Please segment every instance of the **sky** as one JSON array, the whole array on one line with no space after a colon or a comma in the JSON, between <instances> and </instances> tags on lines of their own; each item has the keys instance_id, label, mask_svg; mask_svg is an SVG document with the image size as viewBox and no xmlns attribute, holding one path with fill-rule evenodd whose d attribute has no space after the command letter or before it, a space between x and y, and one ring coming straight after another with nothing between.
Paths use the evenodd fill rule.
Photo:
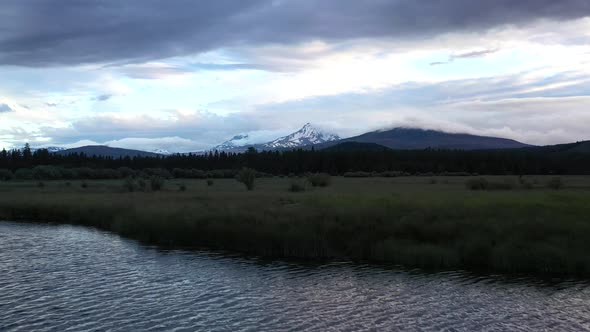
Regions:
<instances>
[{"instance_id":1,"label":"sky","mask_svg":"<svg viewBox=\"0 0 590 332\"><path fill-rule=\"evenodd\" d=\"M20 147L27 141L34 147L55 146L69 147L96 144L153 151L187 152L208 149L238 134L249 133L253 140L263 142L291 132L308 122L342 137L401 126L505 137L532 144L556 144L590 139L590 1L584 0L270 0L82 0L1 0L0 5L0 148Z\"/></svg>"}]
</instances>

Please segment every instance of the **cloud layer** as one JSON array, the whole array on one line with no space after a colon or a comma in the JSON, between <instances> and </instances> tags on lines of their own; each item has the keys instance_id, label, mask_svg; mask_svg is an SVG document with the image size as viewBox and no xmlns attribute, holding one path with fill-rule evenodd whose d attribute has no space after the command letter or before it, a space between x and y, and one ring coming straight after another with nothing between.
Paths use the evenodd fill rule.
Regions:
<instances>
[{"instance_id":1,"label":"cloud layer","mask_svg":"<svg viewBox=\"0 0 590 332\"><path fill-rule=\"evenodd\" d=\"M590 15L590 2L583 0L479 0L421 0L369 0L365 1L349 0L203 0L199 1L183 0L170 1L148 0L88 0L83 2L76 0L43 1L33 0L4 0L0 9L0 63L27 66L69 65L86 63L137 62L191 54L222 48L244 45L291 44L317 40L333 41L369 38L387 38L396 39L423 38L458 31L481 31L504 25L522 25L541 19L566 20L584 17Z\"/></svg>"},{"instance_id":2,"label":"cloud layer","mask_svg":"<svg viewBox=\"0 0 590 332\"><path fill-rule=\"evenodd\" d=\"M584 123L588 123L590 106L590 2L586 0L365 0L173 0L169 1L151 0L5 0L0 2L0 147L21 146L26 140L37 146L56 145L68 146L92 143L151 150L160 149L185 152L208 148L243 132L264 142L311 122L344 137L386 127L402 125L508 137L537 145L589 139Z\"/></svg>"}]
</instances>

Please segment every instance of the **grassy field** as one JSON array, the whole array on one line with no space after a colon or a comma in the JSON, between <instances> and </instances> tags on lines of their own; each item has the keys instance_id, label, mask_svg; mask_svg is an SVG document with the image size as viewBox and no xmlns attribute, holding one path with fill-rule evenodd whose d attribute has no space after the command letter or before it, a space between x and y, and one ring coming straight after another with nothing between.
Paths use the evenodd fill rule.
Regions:
<instances>
[{"instance_id":1,"label":"grassy field","mask_svg":"<svg viewBox=\"0 0 590 332\"><path fill-rule=\"evenodd\" d=\"M231 250L270 257L283 257L303 259L322 259L343 258L393 263L429 269L463 269L513 273L552 274L590 276L590 177L562 177L564 189L552 190L546 187L551 177L525 177L532 189L469 191L465 185L467 177L332 178L330 187L309 187L303 192L288 192L292 178L257 178L254 191L247 191L244 185L234 180L215 180L210 187L205 180L168 180L163 191L145 192L125 192L122 180L104 181L45 181L41 187L36 181L20 182L16 181L0 182L0 219L81 224L109 230L128 237L151 243L168 246L192 246ZM485 177L491 182L518 182L517 177Z\"/></svg>"}]
</instances>

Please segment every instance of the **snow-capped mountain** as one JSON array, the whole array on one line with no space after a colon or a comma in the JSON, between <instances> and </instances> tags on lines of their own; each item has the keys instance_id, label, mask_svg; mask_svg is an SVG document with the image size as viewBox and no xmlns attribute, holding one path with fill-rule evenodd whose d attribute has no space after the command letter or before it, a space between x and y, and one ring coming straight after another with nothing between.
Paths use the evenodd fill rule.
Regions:
<instances>
[{"instance_id":1,"label":"snow-capped mountain","mask_svg":"<svg viewBox=\"0 0 590 332\"><path fill-rule=\"evenodd\" d=\"M229 150L246 146L249 144L249 135L245 134L240 134L242 135L237 135L230 139L218 145L211 149L212 150L218 150L220 151L225 150Z\"/></svg>"},{"instance_id":2,"label":"snow-capped mountain","mask_svg":"<svg viewBox=\"0 0 590 332\"><path fill-rule=\"evenodd\" d=\"M67 148L55 146L46 146L44 147L31 147L31 151L35 151L43 149L48 151L49 153L53 153L65 150ZM21 151L23 150L21 149L20 149Z\"/></svg>"},{"instance_id":3,"label":"snow-capped mountain","mask_svg":"<svg viewBox=\"0 0 590 332\"><path fill-rule=\"evenodd\" d=\"M251 137L246 134L236 135L231 139L211 149L211 150L240 152L245 150L250 147L254 147L258 150L270 150L296 148L311 145L319 144L333 141L341 139L337 135L325 132L319 129L314 127L309 123L307 123L302 128L295 132L266 143L253 144Z\"/></svg>"},{"instance_id":4,"label":"snow-capped mountain","mask_svg":"<svg viewBox=\"0 0 590 332\"><path fill-rule=\"evenodd\" d=\"M173 154L173 153L165 149L161 149L157 148L158 149L154 149L149 152L151 152L156 153L162 155L169 155Z\"/></svg>"},{"instance_id":5,"label":"snow-capped mountain","mask_svg":"<svg viewBox=\"0 0 590 332\"><path fill-rule=\"evenodd\" d=\"M289 135L282 137L270 142L263 144L264 147L273 149L288 148L295 148L310 145L314 145L341 139L338 135L327 133L314 127L309 123L307 123L299 130Z\"/></svg>"}]
</instances>

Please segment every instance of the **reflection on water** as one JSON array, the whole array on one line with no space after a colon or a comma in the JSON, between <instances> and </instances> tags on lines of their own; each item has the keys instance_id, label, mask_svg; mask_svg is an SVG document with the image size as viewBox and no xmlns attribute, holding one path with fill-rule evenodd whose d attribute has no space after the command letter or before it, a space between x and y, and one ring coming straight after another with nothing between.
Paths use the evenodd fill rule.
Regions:
<instances>
[{"instance_id":1,"label":"reflection on water","mask_svg":"<svg viewBox=\"0 0 590 332\"><path fill-rule=\"evenodd\" d=\"M201 252L159 250L103 232L79 227L21 224L0 222L0 331L70 331L93 330L128 331L132 330L211 331L261 331L265 330L310 331L374 330L469 331L520 330L577 331L590 330L590 286L576 281L564 281L550 285L539 281L524 279L509 281L505 278L475 276L459 272L431 274L346 263L307 266L282 262L260 262L253 259Z\"/></svg>"}]
</instances>

